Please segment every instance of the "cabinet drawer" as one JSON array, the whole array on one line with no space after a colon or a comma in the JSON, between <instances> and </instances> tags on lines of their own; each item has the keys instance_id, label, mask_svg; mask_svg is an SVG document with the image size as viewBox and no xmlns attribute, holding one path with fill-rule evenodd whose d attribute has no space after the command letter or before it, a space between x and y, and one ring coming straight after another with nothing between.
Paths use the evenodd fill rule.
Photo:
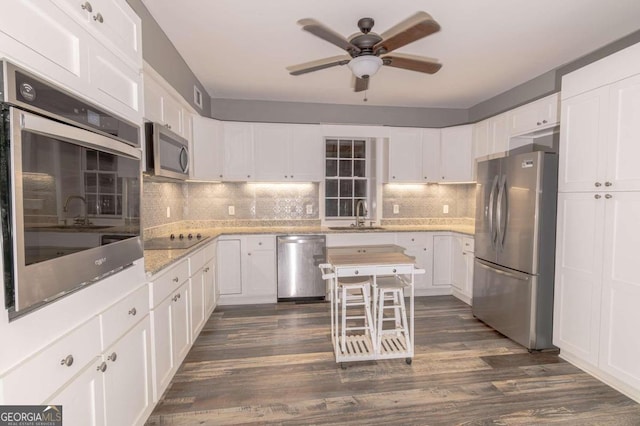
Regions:
<instances>
[{"instance_id":1,"label":"cabinet drawer","mask_svg":"<svg viewBox=\"0 0 640 426\"><path fill-rule=\"evenodd\" d=\"M474 239L469 237L464 237L462 241L462 248L464 252L474 252Z\"/></svg>"},{"instance_id":2,"label":"cabinet drawer","mask_svg":"<svg viewBox=\"0 0 640 426\"><path fill-rule=\"evenodd\" d=\"M41 404L51 395L90 363L100 352L100 325L98 317L95 317L48 346L0 378L1 393L4 397L3 404Z\"/></svg>"},{"instance_id":3,"label":"cabinet drawer","mask_svg":"<svg viewBox=\"0 0 640 426\"><path fill-rule=\"evenodd\" d=\"M104 350L112 344L149 313L149 287L145 284L144 286L130 294L123 299L113 305L101 314L100 318L102 334L102 350Z\"/></svg>"},{"instance_id":4,"label":"cabinet drawer","mask_svg":"<svg viewBox=\"0 0 640 426\"><path fill-rule=\"evenodd\" d=\"M376 268L376 274L379 276L387 275L406 274L410 274L415 267L412 265L402 265L398 266L381 266Z\"/></svg>"},{"instance_id":5,"label":"cabinet drawer","mask_svg":"<svg viewBox=\"0 0 640 426\"><path fill-rule=\"evenodd\" d=\"M397 234L396 240L398 245L403 247L420 246L426 244L426 240L427 234L418 232L419 233L413 232L401 232Z\"/></svg>"},{"instance_id":6,"label":"cabinet drawer","mask_svg":"<svg viewBox=\"0 0 640 426\"><path fill-rule=\"evenodd\" d=\"M246 237L246 248L248 252L259 250L275 250L275 236L256 236L254 237Z\"/></svg>"},{"instance_id":7,"label":"cabinet drawer","mask_svg":"<svg viewBox=\"0 0 640 426\"><path fill-rule=\"evenodd\" d=\"M192 275L197 271L201 269L204 265L206 260L204 250L200 250L194 253L189 256L190 268L190 275Z\"/></svg>"},{"instance_id":8,"label":"cabinet drawer","mask_svg":"<svg viewBox=\"0 0 640 426\"><path fill-rule=\"evenodd\" d=\"M337 276L340 277L363 276L368 276L373 275L377 272L375 266L364 266L362 267L355 267L339 268L337 271Z\"/></svg>"},{"instance_id":9,"label":"cabinet drawer","mask_svg":"<svg viewBox=\"0 0 640 426\"><path fill-rule=\"evenodd\" d=\"M189 278L189 263L188 259L185 259L178 263L165 272L153 279L150 285L152 308L156 306L164 299Z\"/></svg>"}]
</instances>

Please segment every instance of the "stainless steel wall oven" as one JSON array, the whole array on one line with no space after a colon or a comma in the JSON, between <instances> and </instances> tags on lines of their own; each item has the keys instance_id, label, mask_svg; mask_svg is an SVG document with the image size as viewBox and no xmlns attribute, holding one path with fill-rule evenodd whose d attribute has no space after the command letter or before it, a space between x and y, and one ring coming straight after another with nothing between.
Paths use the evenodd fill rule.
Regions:
<instances>
[{"instance_id":1,"label":"stainless steel wall oven","mask_svg":"<svg viewBox=\"0 0 640 426\"><path fill-rule=\"evenodd\" d=\"M124 268L143 256L140 227L141 172L140 131L138 127L100 109L5 61L1 72L0 135L0 197L5 305L13 319Z\"/></svg>"}]
</instances>

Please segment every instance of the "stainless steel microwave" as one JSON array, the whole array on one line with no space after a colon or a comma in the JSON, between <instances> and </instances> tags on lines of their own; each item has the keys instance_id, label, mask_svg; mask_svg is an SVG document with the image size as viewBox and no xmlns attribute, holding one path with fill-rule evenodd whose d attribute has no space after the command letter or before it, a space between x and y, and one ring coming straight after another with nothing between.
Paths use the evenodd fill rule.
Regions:
<instances>
[{"instance_id":1,"label":"stainless steel microwave","mask_svg":"<svg viewBox=\"0 0 640 426\"><path fill-rule=\"evenodd\" d=\"M2 94L0 101L0 201L2 233L4 298L10 319L15 318L80 289L122 269L143 257L140 227L141 173L141 151L138 147L140 128L81 100L50 83L7 62L0 62L3 71L0 75ZM101 238L117 234L118 238Z\"/></svg>"},{"instance_id":2,"label":"stainless steel microwave","mask_svg":"<svg viewBox=\"0 0 640 426\"><path fill-rule=\"evenodd\" d=\"M155 176L166 178L185 180L189 178L189 148L187 140L159 123L145 123L146 147L146 160L147 172Z\"/></svg>"}]
</instances>

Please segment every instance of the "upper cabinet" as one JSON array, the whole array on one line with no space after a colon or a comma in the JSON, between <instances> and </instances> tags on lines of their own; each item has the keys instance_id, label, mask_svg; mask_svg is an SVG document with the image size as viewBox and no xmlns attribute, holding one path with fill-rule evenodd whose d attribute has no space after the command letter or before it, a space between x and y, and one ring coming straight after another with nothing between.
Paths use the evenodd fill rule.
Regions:
<instances>
[{"instance_id":1,"label":"upper cabinet","mask_svg":"<svg viewBox=\"0 0 640 426\"><path fill-rule=\"evenodd\" d=\"M477 123L473 124L473 151L475 159L481 159L490 156L503 156L508 149L509 141L509 133L508 126L509 120L508 113L503 113Z\"/></svg>"},{"instance_id":2,"label":"upper cabinet","mask_svg":"<svg viewBox=\"0 0 640 426\"><path fill-rule=\"evenodd\" d=\"M192 161L191 178L195 180L216 181L223 179L223 142L224 138L223 123L217 120L203 117L196 115L193 119L193 134Z\"/></svg>"},{"instance_id":3,"label":"upper cabinet","mask_svg":"<svg viewBox=\"0 0 640 426\"><path fill-rule=\"evenodd\" d=\"M509 112L509 136L516 136L535 132L553 127L559 123L559 109L560 99L559 92L520 107Z\"/></svg>"},{"instance_id":4,"label":"upper cabinet","mask_svg":"<svg viewBox=\"0 0 640 426\"><path fill-rule=\"evenodd\" d=\"M190 108L184 99L152 68L145 64L144 81L144 99L145 109L144 116L147 120L162 124L177 134L191 141L191 118L193 114L190 112Z\"/></svg>"},{"instance_id":5,"label":"upper cabinet","mask_svg":"<svg viewBox=\"0 0 640 426\"><path fill-rule=\"evenodd\" d=\"M142 121L142 81L141 72L142 64L140 19L124 0L100 0L96 2L72 2L68 0L43 0L38 2L13 1L6 4L0 17L0 55L19 63L35 73L137 124Z\"/></svg>"},{"instance_id":6,"label":"upper cabinet","mask_svg":"<svg viewBox=\"0 0 640 426\"><path fill-rule=\"evenodd\" d=\"M386 151L387 161L386 183L464 182L472 181L472 126L466 125L439 129L393 128L389 130L389 138Z\"/></svg>"},{"instance_id":7,"label":"upper cabinet","mask_svg":"<svg viewBox=\"0 0 640 426\"><path fill-rule=\"evenodd\" d=\"M228 181L250 181L254 179L253 172L254 168L253 159L253 126L251 123L233 122L224 122L223 155L224 155L223 170L223 180Z\"/></svg>"}]
</instances>

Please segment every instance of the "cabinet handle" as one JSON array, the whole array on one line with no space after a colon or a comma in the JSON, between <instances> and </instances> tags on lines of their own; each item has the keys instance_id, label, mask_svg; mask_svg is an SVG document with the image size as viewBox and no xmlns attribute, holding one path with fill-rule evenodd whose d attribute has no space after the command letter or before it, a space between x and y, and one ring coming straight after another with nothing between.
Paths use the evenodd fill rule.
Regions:
<instances>
[{"instance_id":1,"label":"cabinet handle","mask_svg":"<svg viewBox=\"0 0 640 426\"><path fill-rule=\"evenodd\" d=\"M543 120L542 122L543 124L547 124L547 120Z\"/></svg>"},{"instance_id":2,"label":"cabinet handle","mask_svg":"<svg viewBox=\"0 0 640 426\"><path fill-rule=\"evenodd\" d=\"M97 371L105 372L107 370L107 366L106 362L103 362L97 367Z\"/></svg>"},{"instance_id":3,"label":"cabinet handle","mask_svg":"<svg viewBox=\"0 0 640 426\"><path fill-rule=\"evenodd\" d=\"M538 126L542 124L542 123L538 121L536 124L538 125Z\"/></svg>"},{"instance_id":4,"label":"cabinet handle","mask_svg":"<svg viewBox=\"0 0 640 426\"><path fill-rule=\"evenodd\" d=\"M396 179L396 176L392 176L392 179Z\"/></svg>"},{"instance_id":5,"label":"cabinet handle","mask_svg":"<svg viewBox=\"0 0 640 426\"><path fill-rule=\"evenodd\" d=\"M287 176L286 174L284 177L285 179L289 177Z\"/></svg>"},{"instance_id":6,"label":"cabinet handle","mask_svg":"<svg viewBox=\"0 0 640 426\"><path fill-rule=\"evenodd\" d=\"M223 178L223 175L221 174L218 176L221 178Z\"/></svg>"},{"instance_id":7,"label":"cabinet handle","mask_svg":"<svg viewBox=\"0 0 640 426\"><path fill-rule=\"evenodd\" d=\"M357 271L356 269L354 272L354 275L358 275L359 273L358 269Z\"/></svg>"},{"instance_id":8,"label":"cabinet handle","mask_svg":"<svg viewBox=\"0 0 640 426\"><path fill-rule=\"evenodd\" d=\"M173 280L173 282L177 282L175 283L179 282L179 277L175 277Z\"/></svg>"},{"instance_id":9,"label":"cabinet handle","mask_svg":"<svg viewBox=\"0 0 640 426\"><path fill-rule=\"evenodd\" d=\"M607 182L609 181L605 182L605 186L607 187L611 187L612 186L612 182Z\"/></svg>"},{"instance_id":10,"label":"cabinet handle","mask_svg":"<svg viewBox=\"0 0 640 426\"><path fill-rule=\"evenodd\" d=\"M594 197L596 199L600 199L601 197L601 195L599 194L595 194Z\"/></svg>"},{"instance_id":11,"label":"cabinet handle","mask_svg":"<svg viewBox=\"0 0 640 426\"><path fill-rule=\"evenodd\" d=\"M64 365L68 367L72 365L74 361L74 359L72 355L68 355L60 361L60 365Z\"/></svg>"},{"instance_id":12,"label":"cabinet handle","mask_svg":"<svg viewBox=\"0 0 640 426\"><path fill-rule=\"evenodd\" d=\"M251 256L251 253L249 251L248 256Z\"/></svg>"},{"instance_id":13,"label":"cabinet handle","mask_svg":"<svg viewBox=\"0 0 640 426\"><path fill-rule=\"evenodd\" d=\"M247 178L250 178L251 176L252 175L247 175Z\"/></svg>"},{"instance_id":14,"label":"cabinet handle","mask_svg":"<svg viewBox=\"0 0 640 426\"><path fill-rule=\"evenodd\" d=\"M600 187L603 185L599 182L595 182L594 186L596 187Z\"/></svg>"},{"instance_id":15,"label":"cabinet handle","mask_svg":"<svg viewBox=\"0 0 640 426\"><path fill-rule=\"evenodd\" d=\"M290 178L294 178L293 174L292 176L291 174Z\"/></svg>"},{"instance_id":16,"label":"cabinet handle","mask_svg":"<svg viewBox=\"0 0 640 426\"><path fill-rule=\"evenodd\" d=\"M128 314L134 316L137 314L137 311L135 307L134 307L130 310L129 310Z\"/></svg>"},{"instance_id":17,"label":"cabinet handle","mask_svg":"<svg viewBox=\"0 0 640 426\"><path fill-rule=\"evenodd\" d=\"M259 242L258 245L261 246L262 244L262 242Z\"/></svg>"},{"instance_id":18,"label":"cabinet handle","mask_svg":"<svg viewBox=\"0 0 640 426\"><path fill-rule=\"evenodd\" d=\"M393 273L397 273L395 272L397 271L395 267L392 271Z\"/></svg>"},{"instance_id":19,"label":"cabinet handle","mask_svg":"<svg viewBox=\"0 0 640 426\"><path fill-rule=\"evenodd\" d=\"M413 238L410 240L413 242L416 240Z\"/></svg>"},{"instance_id":20,"label":"cabinet handle","mask_svg":"<svg viewBox=\"0 0 640 426\"><path fill-rule=\"evenodd\" d=\"M179 294L176 295L175 294L172 300L175 302L177 302L177 301L179 298Z\"/></svg>"},{"instance_id":21,"label":"cabinet handle","mask_svg":"<svg viewBox=\"0 0 640 426\"><path fill-rule=\"evenodd\" d=\"M102 17L101 13L97 13L93 18L95 22L96 21L100 23L102 23L104 22L103 15Z\"/></svg>"},{"instance_id":22,"label":"cabinet handle","mask_svg":"<svg viewBox=\"0 0 640 426\"><path fill-rule=\"evenodd\" d=\"M363 249L362 252L365 253L366 253L366 249Z\"/></svg>"},{"instance_id":23,"label":"cabinet handle","mask_svg":"<svg viewBox=\"0 0 640 426\"><path fill-rule=\"evenodd\" d=\"M445 176L442 176L443 181L445 178Z\"/></svg>"},{"instance_id":24,"label":"cabinet handle","mask_svg":"<svg viewBox=\"0 0 640 426\"><path fill-rule=\"evenodd\" d=\"M210 268L208 267L207 266L204 270L204 272L209 272Z\"/></svg>"},{"instance_id":25,"label":"cabinet handle","mask_svg":"<svg viewBox=\"0 0 640 426\"><path fill-rule=\"evenodd\" d=\"M90 13L92 12L92 6L88 1L81 5L81 7L84 11L85 10Z\"/></svg>"},{"instance_id":26,"label":"cabinet handle","mask_svg":"<svg viewBox=\"0 0 640 426\"><path fill-rule=\"evenodd\" d=\"M426 176L424 176L425 181L427 179L429 178Z\"/></svg>"},{"instance_id":27,"label":"cabinet handle","mask_svg":"<svg viewBox=\"0 0 640 426\"><path fill-rule=\"evenodd\" d=\"M610 194L606 194L605 197L607 199L611 199L612 197L612 195Z\"/></svg>"},{"instance_id":28,"label":"cabinet handle","mask_svg":"<svg viewBox=\"0 0 640 426\"><path fill-rule=\"evenodd\" d=\"M115 362L117 358L117 354L118 353L114 352L108 356L107 359L113 362Z\"/></svg>"}]
</instances>

